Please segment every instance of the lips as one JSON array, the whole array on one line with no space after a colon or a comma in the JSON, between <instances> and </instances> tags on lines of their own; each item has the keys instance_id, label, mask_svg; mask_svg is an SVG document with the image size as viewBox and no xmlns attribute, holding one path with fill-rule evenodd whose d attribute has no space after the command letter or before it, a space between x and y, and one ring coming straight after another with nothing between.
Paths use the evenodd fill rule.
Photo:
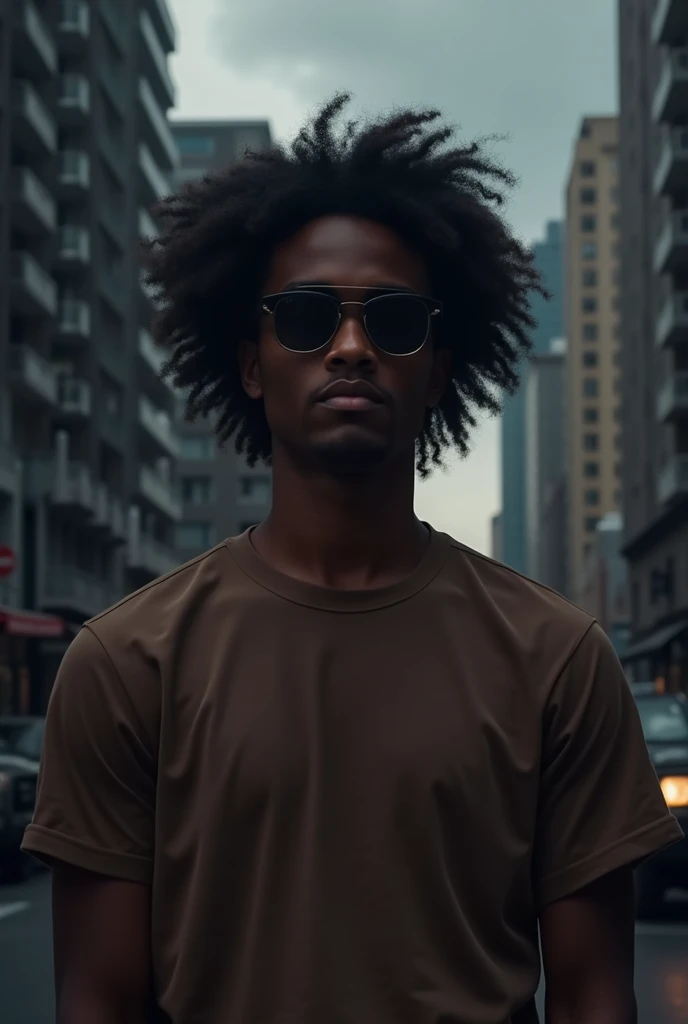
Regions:
<instances>
[{"instance_id":1,"label":"lips","mask_svg":"<svg viewBox=\"0 0 688 1024\"><path fill-rule=\"evenodd\" d=\"M342 411L365 411L381 405L384 401L381 392L369 381L360 379L351 381L347 380L337 380L326 386L320 393L317 399L318 403L330 408Z\"/></svg>"}]
</instances>

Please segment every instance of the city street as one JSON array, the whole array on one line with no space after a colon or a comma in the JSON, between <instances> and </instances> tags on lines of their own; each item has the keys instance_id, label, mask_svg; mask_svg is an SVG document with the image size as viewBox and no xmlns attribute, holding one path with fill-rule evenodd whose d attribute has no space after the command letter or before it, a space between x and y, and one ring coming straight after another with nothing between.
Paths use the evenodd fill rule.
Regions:
<instances>
[{"instance_id":1,"label":"city street","mask_svg":"<svg viewBox=\"0 0 688 1024\"><path fill-rule=\"evenodd\" d=\"M41 873L23 886L0 885L0 1018L4 1024L54 1024L52 960L50 937L50 881L47 873ZM685 902L669 907L663 920L650 924L639 924L637 931L637 963L636 974L640 1024L688 1024L688 907Z\"/></svg>"}]
</instances>

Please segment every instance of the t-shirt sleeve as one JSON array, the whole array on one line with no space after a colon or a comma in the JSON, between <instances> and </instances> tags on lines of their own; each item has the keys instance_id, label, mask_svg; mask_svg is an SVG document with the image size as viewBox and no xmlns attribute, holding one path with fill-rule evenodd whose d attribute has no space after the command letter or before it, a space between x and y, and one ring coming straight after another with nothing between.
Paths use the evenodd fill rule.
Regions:
<instances>
[{"instance_id":1,"label":"t-shirt sleeve","mask_svg":"<svg viewBox=\"0 0 688 1024\"><path fill-rule=\"evenodd\" d=\"M542 759L534 865L534 886L539 907L566 897L615 869L638 863L683 836L675 817L669 812L647 750L635 702L612 645L600 627L594 624L583 638L549 693L543 720Z\"/></svg>"},{"instance_id":2,"label":"t-shirt sleeve","mask_svg":"<svg viewBox=\"0 0 688 1024\"><path fill-rule=\"evenodd\" d=\"M34 816L26 831L22 849L49 863L58 861L118 879L147 883L152 875L156 773L156 757L150 729L141 707L137 707L100 640L87 626L80 631L63 658L49 702Z\"/></svg>"}]
</instances>

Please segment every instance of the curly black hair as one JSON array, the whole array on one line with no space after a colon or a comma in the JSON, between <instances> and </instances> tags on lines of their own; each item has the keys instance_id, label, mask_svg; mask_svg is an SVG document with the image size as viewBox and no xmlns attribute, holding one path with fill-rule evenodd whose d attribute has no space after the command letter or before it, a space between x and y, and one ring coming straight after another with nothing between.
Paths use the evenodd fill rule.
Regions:
<instances>
[{"instance_id":1,"label":"curly black hair","mask_svg":"<svg viewBox=\"0 0 688 1024\"><path fill-rule=\"evenodd\" d=\"M452 380L437 408L429 410L417 446L417 468L422 477L442 462L443 451L452 445L465 456L477 411L500 412L502 395L516 390L520 359L530 349L530 294L535 290L545 294L531 254L494 210L504 202L503 191L514 184L513 175L485 155L485 141L447 149L453 129L437 124L440 112L403 110L375 121L338 123L350 96L341 93L326 104L287 147L278 145L246 155L226 169L186 184L179 193L163 199L152 212L161 220L161 234L144 247L145 278L158 299L152 330L156 342L169 352L162 372L187 394L187 419L213 416L220 444L233 437L236 449L252 466L259 460L270 463L271 437L262 402L248 398L242 386L236 350L239 340L256 340L259 328L261 290L274 247L305 224L325 214L349 214L368 217L395 230L426 259L434 296L445 304L439 344L452 352Z\"/></svg>"}]
</instances>

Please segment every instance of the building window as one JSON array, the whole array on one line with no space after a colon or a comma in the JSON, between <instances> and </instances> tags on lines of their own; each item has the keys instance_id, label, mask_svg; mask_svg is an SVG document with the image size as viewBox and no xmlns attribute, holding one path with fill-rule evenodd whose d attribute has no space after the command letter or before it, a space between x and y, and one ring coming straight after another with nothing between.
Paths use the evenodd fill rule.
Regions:
<instances>
[{"instance_id":1,"label":"building window","mask_svg":"<svg viewBox=\"0 0 688 1024\"><path fill-rule=\"evenodd\" d=\"M596 350L588 350L583 352L582 359L583 366L587 368L595 368L598 364L598 355Z\"/></svg>"},{"instance_id":2,"label":"building window","mask_svg":"<svg viewBox=\"0 0 688 1024\"><path fill-rule=\"evenodd\" d=\"M597 312L597 298L594 296L583 296L581 304L582 312L587 315Z\"/></svg>"},{"instance_id":3,"label":"building window","mask_svg":"<svg viewBox=\"0 0 688 1024\"><path fill-rule=\"evenodd\" d=\"M207 522L185 522L177 524L176 535L177 547L183 550L204 550L212 546L214 542L212 524Z\"/></svg>"},{"instance_id":4,"label":"building window","mask_svg":"<svg viewBox=\"0 0 688 1024\"><path fill-rule=\"evenodd\" d=\"M591 461L586 461L583 466L583 474L585 478L590 479L599 477L599 463Z\"/></svg>"},{"instance_id":5,"label":"building window","mask_svg":"<svg viewBox=\"0 0 688 1024\"><path fill-rule=\"evenodd\" d=\"M256 475L254 476L245 476L240 478L239 487L239 497L242 503L265 504L270 502L271 494L271 480L269 476Z\"/></svg>"},{"instance_id":6,"label":"building window","mask_svg":"<svg viewBox=\"0 0 688 1024\"><path fill-rule=\"evenodd\" d=\"M597 225L597 220L595 214L581 215L580 223L581 231L587 233L595 232Z\"/></svg>"},{"instance_id":7,"label":"building window","mask_svg":"<svg viewBox=\"0 0 688 1024\"><path fill-rule=\"evenodd\" d=\"M215 442L213 437L201 435L189 435L180 438L180 458L184 460L193 460L204 461L214 459L215 453Z\"/></svg>"},{"instance_id":8,"label":"building window","mask_svg":"<svg viewBox=\"0 0 688 1024\"><path fill-rule=\"evenodd\" d=\"M596 260L598 254L597 243L593 242L583 242L581 248L581 255L583 260Z\"/></svg>"},{"instance_id":9,"label":"building window","mask_svg":"<svg viewBox=\"0 0 688 1024\"><path fill-rule=\"evenodd\" d=\"M183 477L181 483L182 495L182 499L186 504L198 505L211 503L214 499L213 488L214 481L211 477L205 476L197 477Z\"/></svg>"},{"instance_id":10,"label":"building window","mask_svg":"<svg viewBox=\"0 0 688 1024\"><path fill-rule=\"evenodd\" d=\"M180 134L176 136L177 147L181 155L206 158L212 156L215 151L215 139L211 136L206 136L193 134L183 135Z\"/></svg>"},{"instance_id":11,"label":"building window","mask_svg":"<svg viewBox=\"0 0 688 1024\"><path fill-rule=\"evenodd\" d=\"M599 412L596 408L590 407L586 407L583 411L583 422L587 424L596 424L599 420Z\"/></svg>"},{"instance_id":12,"label":"building window","mask_svg":"<svg viewBox=\"0 0 688 1024\"><path fill-rule=\"evenodd\" d=\"M583 379L583 395L587 398L597 398L599 394L599 386L597 378L587 377Z\"/></svg>"},{"instance_id":13,"label":"building window","mask_svg":"<svg viewBox=\"0 0 688 1024\"><path fill-rule=\"evenodd\" d=\"M596 173L596 165L594 161L582 161L580 167L580 173L582 177L594 177Z\"/></svg>"},{"instance_id":14,"label":"building window","mask_svg":"<svg viewBox=\"0 0 688 1024\"><path fill-rule=\"evenodd\" d=\"M594 516L590 517L586 517L584 521L584 526L585 532L589 534L594 533L596 529L599 522L599 517Z\"/></svg>"},{"instance_id":15,"label":"building window","mask_svg":"<svg viewBox=\"0 0 688 1024\"><path fill-rule=\"evenodd\" d=\"M597 271L592 268L585 268L582 273L582 287L596 287L598 282Z\"/></svg>"},{"instance_id":16,"label":"building window","mask_svg":"<svg viewBox=\"0 0 688 1024\"><path fill-rule=\"evenodd\" d=\"M599 451L599 435L595 433L586 433L583 437L583 447L585 451Z\"/></svg>"},{"instance_id":17,"label":"building window","mask_svg":"<svg viewBox=\"0 0 688 1024\"><path fill-rule=\"evenodd\" d=\"M599 505L600 499L600 491L596 488L585 489L584 496L584 504L589 507L595 507Z\"/></svg>"},{"instance_id":18,"label":"building window","mask_svg":"<svg viewBox=\"0 0 688 1024\"><path fill-rule=\"evenodd\" d=\"M594 323L587 323L583 325L583 340L590 342L597 341L598 337L598 325Z\"/></svg>"},{"instance_id":19,"label":"building window","mask_svg":"<svg viewBox=\"0 0 688 1024\"><path fill-rule=\"evenodd\" d=\"M581 204L590 205L596 203L596 188L585 187L580 189L580 200Z\"/></svg>"}]
</instances>

